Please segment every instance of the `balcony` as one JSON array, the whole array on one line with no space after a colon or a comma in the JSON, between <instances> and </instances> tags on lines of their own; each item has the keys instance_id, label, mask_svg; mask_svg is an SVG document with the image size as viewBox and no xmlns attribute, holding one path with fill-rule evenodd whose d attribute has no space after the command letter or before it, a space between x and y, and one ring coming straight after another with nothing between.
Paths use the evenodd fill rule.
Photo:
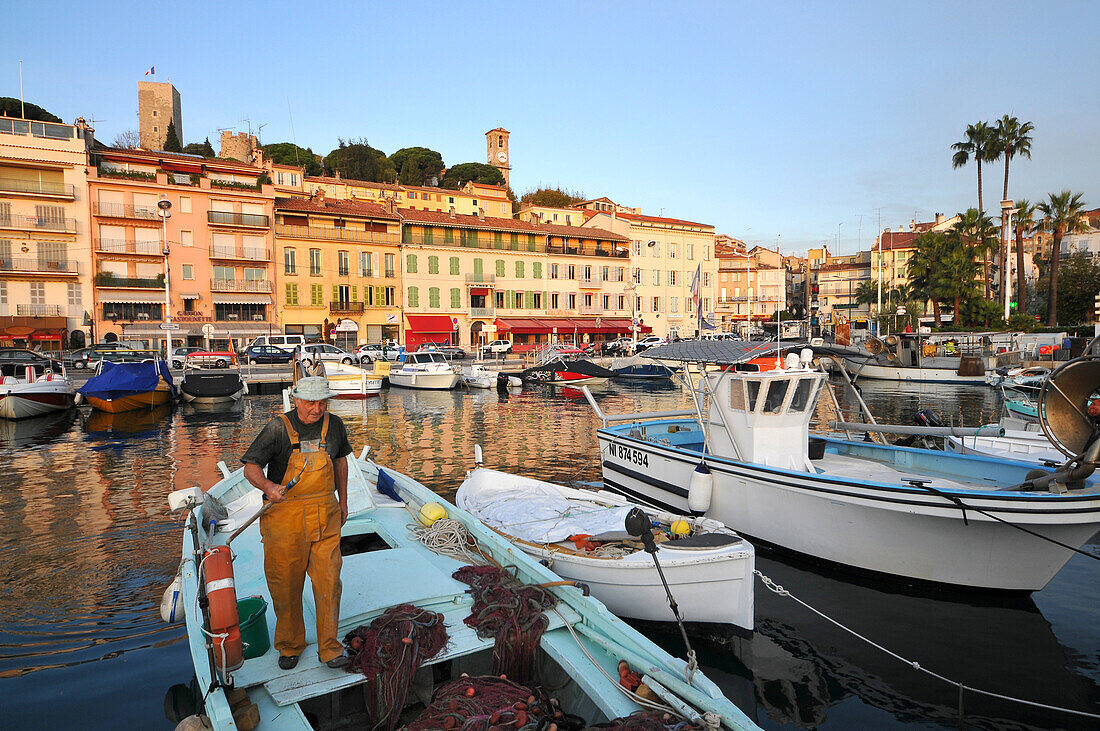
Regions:
<instances>
[{"instance_id":1,"label":"balcony","mask_svg":"<svg viewBox=\"0 0 1100 731\"><path fill-rule=\"evenodd\" d=\"M361 302L355 302L337 301L335 302L330 302L329 308L331 313L361 313L365 311L365 303Z\"/></svg>"},{"instance_id":2,"label":"balcony","mask_svg":"<svg viewBox=\"0 0 1100 731\"><path fill-rule=\"evenodd\" d=\"M260 228L270 228L270 216L262 214L250 214L220 211L214 211L208 211L208 223L215 225L221 225Z\"/></svg>"},{"instance_id":3,"label":"balcony","mask_svg":"<svg viewBox=\"0 0 1100 731\"><path fill-rule=\"evenodd\" d=\"M93 202L93 213L97 216L110 218L133 219L147 221L160 221L156 207L151 208L126 204Z\"/></svg>"},{"instance_id":4,"label":"balcony","mask_svg":"<svg viewBox=\"0 0 1100 731\"><path fill-rule=\"evenodd\" d=\"M8 216L0 216L0 228L33 231L47 231L69 233L76 234L76 220L71 218L41 218L31 215L10 215Z\"/></svg>"},{"instance_id":5,"label":"balcony","mask_svg":"<svg viewBox=\"0 0 1100 731\"><path fill-rule=\"evenodd\" d=\"M491 318L495 317L495 307L470 307L470 317L477 318Z\"/></svg>"},{"instance_id":6,"label":"balcony","mask_svg":"<svg viewBox=\"0 0 1100 731\"><path fill-rule=\"evenodd\" d=\"M605 314L606 309L599 305L588 305L580 304L577 309L579 314L584 315L592 315L601 316Z\"/></svg>"},{"instance_id":7,"label":"balcony","mask_svg":"<svg viewBox=\"0 0 1100 731\"><path fill-rule=\"evenodd\" d=\"M18 272L32 274L48 274L77 275L79 270L77 262L28 258L0 258L0 272Z\"/></svg>"},{"instance_id":8,"label":"balcony","mask_svg":"<svg viewBox=\"0 0 1100 731\"><path fill-rule=\"evenodd\" d=\"M581 288L590 289L600 289L602 285L602 282L600 278L595 276L589 277L582 276L578 278L578 283Z\"/></svg>"},{"instance_id":9,"label":"balcony","mask_svg":"<svg viewBox=\"0 0 1100 731\"><path fill-rule=\"evenodd\" d=\"M237 280L211 279L211 292L238 292L272 293L272 282L268 280Z\"/></svg>"},{"instance_id":10,"label":"balcony","mask_svg":"<svg viewBox=\"0 0 1100 731\"><path fill-rule=\"evenodd\" d=\"M163 289L165 287L163 274L153 278L126 277L100 271L96 274L95 279L96 286L101 287L124 288Z\"/></svg>"},{"instance_id":11,"label":"balcony","mask_svg":"<svg viewBox=\"0 0 1100 731\"><path fill-rule=\"evenodd\" d=\"M494 287L496 278L495 274L487 274L469 273L464 276L467 286L477 286L490 288Z\"/></svg>"},{"instance_id":12,"label":"balcony","mask_svg":"<svg viewBox=\"0 0 1100 731\"><path fill-rule=\"evenodd\" d=\"M21 119L2 118L0 122L0 133L12 134L58 140L68 140L84 136L72 125L40 122Z\"/></svg>"},{"instance_id":13,"label":"balcony","mask_svg":"<svg viewBox=\"0 0 1100 731\"><path fill-rule=\"evenodd\" d=\"M615 258L629 258L630 253L628 249L621 251L615 248L609 249L605 247L587 247L552 245L548 245L544 248L548 254L563 254L583 256L595 256Z\"/></svg>"},{"instance_id":14,"label":"balcony","mask_svg":"<svg viewBox=\"0 0 1100 731\"><path fill-rule=\"evenodd\" d=\"M57 183L0 178L0 191L7 193L36 197L59 198L70 200L75 200L74 186L70 184Z\"/></svg>"},{"instance_id":15,"label":"balcony","mask_svg":"<svg viewBox=\"0 0 1100 731\"><path fill-rule=\"evenodd\" d=\"M163 256L162 243L157 241L130 241L119 239L95 239L95 248L97 252L115 254L127 254L144 255Z\"/></svg>"},{"instance_id":16,"label":"balcony","mask_svg":"<svg viewBox=\"0 0 1100 731\"><path fill-rule=\"evenodd\" d=\"M717 300L720 304L733 303L747 302L749 297L741 296L737 297L721 297Z\"/></svg>"},{"instance_id":17,"label":"balcony","mask_svg":"<svg viewBox=\"0 0 1100 731\"><path fill-rule=\"evenodd\" d=\"M16 304L16 312L18 316L45 317L66 316L63 306L54 304Z\"/></svg>"},{"instance_id":18,"label":"balcony","mask_svg":"<svg viewBox=\"0 0 1100 731\"><path fill-rule=\"evenodd\" d=\"M281 224L276 224L275 229L276 236L313 240L322 240L397 245L400 241L400 237L396 234L329 227L312 227Z\"/></svg>"},{"instance_id":19,"label":"balcony","mask_svg":"<svg viewBox=\"0 0 1100 731\"><path fill-rule=\"evenodd\" d=\"M242 249L238 249L225 246L212 246L210 249L210 259L245 261L257 261L266 262L271 261L271 251L264 248L246 247Z\"/></svg>"}]
</instances>

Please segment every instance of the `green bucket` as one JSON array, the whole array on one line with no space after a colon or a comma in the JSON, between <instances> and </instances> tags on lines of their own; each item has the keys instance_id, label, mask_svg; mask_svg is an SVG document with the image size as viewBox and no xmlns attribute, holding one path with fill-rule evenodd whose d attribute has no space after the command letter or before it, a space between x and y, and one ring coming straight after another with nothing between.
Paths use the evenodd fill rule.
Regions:
<instances>
[{"instance_id":1,"label":"green bucket","mask_svg":"<svg viewBox=\"0 0 1100 731\"><path fill-rule=\"evenodd\" d=\"M252 659L263 656L271 647L266 618L267 602L263 597L253 596L238 600L237 605L240 632L244 648L243 656L245 660Z\"/></svg>"}]
</instances>

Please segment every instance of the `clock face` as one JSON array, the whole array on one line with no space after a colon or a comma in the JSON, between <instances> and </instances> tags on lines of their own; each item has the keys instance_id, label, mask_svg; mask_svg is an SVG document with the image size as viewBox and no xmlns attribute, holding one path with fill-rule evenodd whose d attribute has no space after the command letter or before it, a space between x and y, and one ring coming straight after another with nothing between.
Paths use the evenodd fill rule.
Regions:
<instances>
[{"instance_id":1,"label":"clock face","mask_svg":"<svg viewBox=\"0 0 1100 731\"><path fill-rule=\"evenodd\" d=\"M507 154L502 151L498 153L497 158L501 163L503 163L507 161Z\"/></svg>"}]
</instances>

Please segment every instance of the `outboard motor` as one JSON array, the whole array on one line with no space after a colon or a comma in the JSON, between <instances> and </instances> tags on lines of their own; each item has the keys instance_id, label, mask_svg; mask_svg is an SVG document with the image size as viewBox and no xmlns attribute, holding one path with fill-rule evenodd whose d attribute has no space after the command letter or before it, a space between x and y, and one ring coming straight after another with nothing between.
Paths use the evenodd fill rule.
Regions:
<instances>
[{"instance_id":1,"label":"outboard motor","mask_svg":"<svg viewBox=\"0 0 1100 731\"><path fill-rule=\"evenodd\" d=\"M944 427L946 425L936 413L929 409L921 409L914 414L913 420L917 425L927 427ZM924 448L933 448L930 437L919 435L908 435L895 440L894 444L898 446L910 447L919 441Z\"/></svg>"}]
</instances>

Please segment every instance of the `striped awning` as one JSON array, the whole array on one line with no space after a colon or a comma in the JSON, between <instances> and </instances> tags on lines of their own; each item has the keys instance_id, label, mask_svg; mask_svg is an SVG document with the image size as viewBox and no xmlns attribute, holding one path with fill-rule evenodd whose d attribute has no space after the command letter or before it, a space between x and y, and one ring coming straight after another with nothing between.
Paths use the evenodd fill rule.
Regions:
<instances>
[{"instance_id":1,"label":"striped awning","mask_svg":"<svg viewBox=\"0 0 1100 731\"><path fill-rule=\"evenodd\" d=\"M200 298L200 295L197 293L192 293L184 293L180 294L180 298L184 300L196 300Z\"/></svg>"},{"instance_id":2,"label":"striped awning","mask_svg":"<svg viewBox=\"0 0 1100 731\"><path fill-rule=\"evenodd\" d=\"M164 304L165 299L163 292L115 292L100 292L98 300L102 303L127 303L150 304Z\"/></svg>"},{"instance_id":3,"label":"striped awning","mask_svg":"<svg viewBox=\"0 0 1100 731\"><path fill-rule=\"evenodd\" d=\"M270 295L260 294L234 293L232 294L213 294L213 302L219 304L273 304Z\"/></svg>"}]
</instances>

